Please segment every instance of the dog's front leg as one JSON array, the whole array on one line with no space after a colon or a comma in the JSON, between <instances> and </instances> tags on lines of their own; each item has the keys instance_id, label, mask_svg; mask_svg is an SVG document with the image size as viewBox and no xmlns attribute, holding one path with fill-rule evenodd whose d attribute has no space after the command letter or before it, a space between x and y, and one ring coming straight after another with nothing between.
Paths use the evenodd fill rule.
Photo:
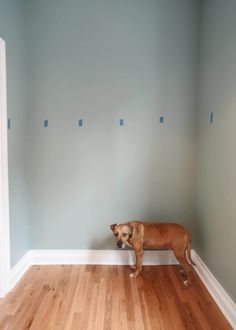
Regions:
<instances>
[{"instance_id":1,"label":"dog's front leg","mask_svg":"<svg viewBox=\"0 0 236 330\"><path fill-rule=\"evenodd\" d=\"M137 277L140 273L142 270L142 265L143 249L141 248L137 249L135 249L136 262L136 266L135 267L136 271L135 272L130 274L130 277Z\"/></svg>"}]
</instances>

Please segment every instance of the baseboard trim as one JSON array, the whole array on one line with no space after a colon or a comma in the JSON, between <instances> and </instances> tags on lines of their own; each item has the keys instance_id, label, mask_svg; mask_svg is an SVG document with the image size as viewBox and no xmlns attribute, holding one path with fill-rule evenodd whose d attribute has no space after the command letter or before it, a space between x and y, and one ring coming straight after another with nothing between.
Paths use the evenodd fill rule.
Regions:
<instances>
[{"instance_id":1,"label":"baseboard trim","mask_svg":"<svg viewBox=\"0 0 236 330\"><path fill-rule=\"evenodd\" d=\"M19 281L20 280L31 265L30 256L30 251L27 251L25 254L10 271L9 287L9 291L13 289L14 287Z\"/></svg>"},{"instance_id":2,"label":"baseboard trim","mask_svg":"<svg viewBox=\"0 0 236 330\"><path fill-rule=\"evenodd\" d=\"M31 250L30 252L31 264L37 265L58 264L86 264L109 265L132 265L134 262L134 251L128 250ZM143 261L143 265L169 265L178 263L172 251L145 251Z\"/></svg>"},{"instance_id":3,"label":"baseboard trim","mask_svg":"<svg viewBox=\"0 0 236 330\"><path fill-rule=\"evenodd\" d=\"M14 287L31 265L45 265L68 264L85 264L108 265L130 265L134 263L134 251L130 250L29 250L13 268L10 273L10 291ZM233 328L236 329L236 306L235 304L196 252L197 251L192 250L192 257L196 265L195 269L202 281L225 316ZM143 261L143 265L173 265L178 263L172 251L167 250L151 251L147 250L144 254Z\"/></svg>"},{"instance_id":4,"label":"baseboard trim","mask_svg":"<svg viewBox=\"0 0 236 330\"><path fill-rule=\"evenodd\" d=\"M195 269L202 281L222 312L225 316L233 328L234 329L236 329L236 305L220 284L196 252L196 251L192 250L192 256L193 260L196 264L196 265Z\"/></svg>"}]
</instances>

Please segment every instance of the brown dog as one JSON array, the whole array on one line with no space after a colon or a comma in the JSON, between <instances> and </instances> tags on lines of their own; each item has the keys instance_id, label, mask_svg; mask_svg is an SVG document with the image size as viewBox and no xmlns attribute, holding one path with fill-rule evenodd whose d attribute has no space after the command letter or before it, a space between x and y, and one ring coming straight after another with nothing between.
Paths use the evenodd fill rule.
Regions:
<instances>
[{"instance_id":1,"label":"brown dog","mask_svg":"<svg viewBox=\"0 0 236 330\"><path fill-rule=\"evenodd\" d=\"M144 248L153 249L172 249L176 257L187 276L187 281L183 281L186 286L191 286L190 272L191 270L190 264L195 265L191 257L191 235L185 228L177 224L171 223L147 223L136 221L132 221L126 224L112 224L110 227L117 241L117 245L119 248L123 248L127 245L134 248L136 257L136 265L134 266L135 272L129 275L132 277L138 276L142 270L142 264L143 250ZM187 251L188 260L186 256L186 251Z\"/></svg>"}]
</instances>

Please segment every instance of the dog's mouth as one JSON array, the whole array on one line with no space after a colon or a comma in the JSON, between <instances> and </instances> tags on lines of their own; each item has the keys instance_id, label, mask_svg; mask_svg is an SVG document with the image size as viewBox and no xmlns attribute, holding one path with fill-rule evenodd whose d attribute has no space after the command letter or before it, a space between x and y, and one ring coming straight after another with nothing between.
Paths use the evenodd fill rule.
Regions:
<instances>
[{"instance_id":1,"label":"dog's mouth","mask_svg":"<svg viewBox=\"0 0 236 330\"><path fill-rule=\"evenodd\" d=\"M120 248L125 248L126 244L124 242L120 241L117 242L117 247Z\"/></svg>"}]
</instances>

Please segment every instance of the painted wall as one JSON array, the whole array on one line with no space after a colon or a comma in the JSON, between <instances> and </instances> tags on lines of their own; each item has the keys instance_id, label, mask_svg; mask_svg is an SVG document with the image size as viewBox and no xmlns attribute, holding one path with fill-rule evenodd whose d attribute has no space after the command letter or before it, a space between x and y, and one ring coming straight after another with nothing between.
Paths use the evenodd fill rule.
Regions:
<instances>
[{"instance_id":1,"label":"painted wall","mask_svg":"<svg viewBox=\"0 0 236 330\"><path fill-rule=\"evenodd\" d=\"M10 205L10 231L11 253L11 265L13 266L24 254L28 250L29 244L28 204L27 195L26 170L26 123L26 105L25 101L26 91L26 76L25 35L25 22L23 1L19 0L0 0L0 35L6 42L7 79L7 90L8 116L11 120L12 128L8 131L9 163L9 183Z\"/></svg>"},{"instance_id":2,"label":"painted wall","mask_svg":"<svg viewBox=\"0 0 236 330\"><path fill-rule=\"evenodd\" d=\"M202 15L199 112L198 119L198 158L196 163L196 118L198 87L198 65L200 10L201 1L177 0L119 0L84 1L66 0L26 0L26 9L23 0L0 0L0 34L7 42L7 67L8 113L12 123L9 135L10 214L11 252L12 267L29 248L56 248L112 248L114 244L109 229L109 223L138 219L152 220L163 219L180 222L192 231L200 255L232 297L236 300L234 255L235 211L234 200L236 185L234 145L235 133L234 125L236 114L234 109L236 77L235 19L236 5L234 0L203 0ZM196 203L196 166L198 166L197 199ZM48 128L43 128L43 122L46 118L49 122ZM210 112L214 112L213 123L209 122ZM78 127L78 119L83 119L83 127ZM164 116L164 123L160 125L159 116ZM124 126L119 126L120 118L124 119ZM26 90L26 70L28 75L28 84ZM29 214L30 218L30 246L29 241Z\"/></svg>"},{"instance_id":3,"label":"painted wall","mask_svg":"<svg viewBox=\"0 0 236 330\"><path fill-rule=\"evenodd\" d=\"M38 249L63 248L93 249L112 248L114 244L108 224L134 219L179 221L194 233L195 226L196 176L195 168L196 142L196 115L199 20L200 3L194 0L119 0L84 1L72 0L29 0L27 4L28 57L29 77L28 94L30 114L30 132L28 149L29 161L28 165L30 205L30 248ZM159 123L159 115L166 117L163 125ZM83 127L78 127L78 119L84 119ZM119 118L124 118L124 126L119 126ZM48 128L43 127L43 120L48 120Z\"/></svg>"},{"instance_id":4,"label":"painted wall","mask_svg":"<svg viewBox=\"0 0 236 330\"><path fill-rule=\"evenodd\" d=\"M198 225L197 232L198 252L222 285L236 302L236 288L235 284L236 272L235 254L236 248L236 242L235 238L236 226L235 218L236 210L235 198L236 194L236 155L235 151L236 131L235 127L236 119L236 112L235 108L236 102L236 41L236 2L232 0L205 0L203 9L200 88L199 121L198 140L199 144L198 167ZM212 124L209 123L210 112L214 112L214 120Z\"/></svg>"}]
</instances>

